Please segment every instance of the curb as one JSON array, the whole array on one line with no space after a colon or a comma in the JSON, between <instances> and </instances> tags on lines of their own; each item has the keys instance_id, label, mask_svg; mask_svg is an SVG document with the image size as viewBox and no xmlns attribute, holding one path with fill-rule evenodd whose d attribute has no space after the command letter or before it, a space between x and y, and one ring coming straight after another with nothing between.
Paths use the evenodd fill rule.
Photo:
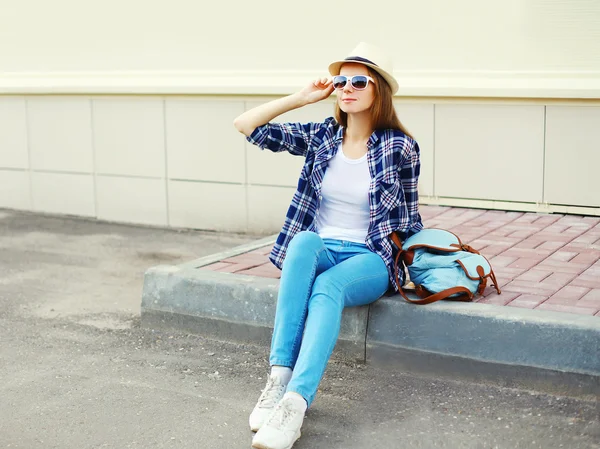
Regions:
<instances>
[{"instance_id":1,"label":"curb","mask_svg":"<svg viewBox=\"0 0 600 449\"><path fill-rule=\"evenodd\" d=\"M373 305L344 309L340 336L333 356L422 374L500 383L504 385L547 390L560 394L600 396L600 320L596 317L549 311L522 309L514 307L444 301L424 306L409 304L398 295L379 299ZM141 308L142 327L167 328L205 335L219 340L243 342L269 346L275 312L279 280L237 274L214 272L195 268L264 246L274 241L269 238L177 266L162 265L151 268L145 273Z\"/></svg>"}]
</instances>

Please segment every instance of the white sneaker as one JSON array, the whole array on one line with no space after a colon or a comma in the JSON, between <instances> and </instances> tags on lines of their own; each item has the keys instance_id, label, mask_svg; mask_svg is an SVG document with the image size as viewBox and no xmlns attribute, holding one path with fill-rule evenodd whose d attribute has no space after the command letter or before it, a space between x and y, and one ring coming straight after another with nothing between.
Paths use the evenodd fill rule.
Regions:
<instances>
[{"instance_id":1,"label":"white sneaker","mask_svg":"<svg viewBox=\"0 0 600 449\"><path fill-rule=\"evenodd\" d=\"M258 449L291 449L296 440L301 436L300 429L302 425L306 408L306 403L302 404L298 401L305 401L301 398L290 398L286 396L277 405L265 423L255 435L252 442L252 447Z\"/></svg>"},{"instance_id":2,"label":"white sneaker","mask_svg":"<svg viewBox=\"0 0 600 449\"><path fill-rule=\"evenodd\" d=\"M282 398L286 389L286 385L282 384L281 380L278 376L270 375L266 385L259 398L249 418L249 423L251 430L255 432L259 430L270 414Z\"/></svg>"}]
</instances>

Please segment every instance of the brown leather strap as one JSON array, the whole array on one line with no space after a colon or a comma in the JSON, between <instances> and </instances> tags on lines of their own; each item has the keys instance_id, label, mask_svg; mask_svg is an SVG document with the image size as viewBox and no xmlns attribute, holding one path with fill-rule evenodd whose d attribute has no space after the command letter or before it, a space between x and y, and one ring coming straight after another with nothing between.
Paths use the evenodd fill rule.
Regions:
<instances>
[{"instance_id":1,"label":"brown leather strap","mask_svg":"<svg viewBox=\"0 0 600 449\"><path fill-rule=\"evenodd\" d=\"M491 279L492 277L493 285L497 291L497 294L501 294L501 291L499 287L498 282L496 279L495 274L491 268L490 275Z\"/></svg>"},{"instance_id":2,"label":"brown leather strap","mask_svg":"<svg viewBox=\"0 0 600 449\"><path fill-rule=\"evenodd\" d=\"M393 242L398 248L401 253L402 250L402 244L400 240L400 239L396 233L397 232L392 232L390 235L390 237Z\"/></svg>"},{"instance_id":3,"label":"brown leather strap","mask_svg":"<svg viewBox=\"0 0 600 449\"><path fill-rule=\"evenodd\" d=\"M461 294L459 297L451 298L452 300L465 301L469 301L473 298L473 294L465 287L457 286L422 298L417 300L408 298L402 289L399 290L399 292L404 299L409 302L415 304L424 305L432 303L441 300L446 299L451 296L455 294Z\"/></svg>"}]
</instances>

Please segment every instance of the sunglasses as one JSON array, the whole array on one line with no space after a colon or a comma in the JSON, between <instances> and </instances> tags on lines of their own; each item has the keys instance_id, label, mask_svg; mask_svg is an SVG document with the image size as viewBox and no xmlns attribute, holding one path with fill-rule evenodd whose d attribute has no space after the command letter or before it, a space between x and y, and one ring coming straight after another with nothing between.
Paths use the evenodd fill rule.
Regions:
<instances>
[{"instance_id":1,"label":"sunglasses","mask_svg":"<svg viewBox=\"0 0 600 449\"><path fill-rule=\"evenodd\" d=\"M371 77L363 75L356 75L349 77L341 75L334 76L332 82L335 89L343 89L346 85L349 80L353 89L358 90L363 90L367 88L369 81L373 83L375 82Z\"/></svg>"}]
</instances>

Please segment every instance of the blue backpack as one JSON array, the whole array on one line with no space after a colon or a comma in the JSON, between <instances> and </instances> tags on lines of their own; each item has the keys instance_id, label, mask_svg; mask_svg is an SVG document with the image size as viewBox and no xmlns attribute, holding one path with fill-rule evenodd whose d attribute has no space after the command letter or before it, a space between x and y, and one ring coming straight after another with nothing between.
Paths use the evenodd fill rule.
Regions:
<instances>
[{"instance_id":1,"label":"blue backpack","mask_svg":"<svg viewBox=\"0 0 600 449\"><path fill-rule=\"evenodd\" d=\"M398 271L405 265L408 271L410 279L415 286L415 292L421 299L416 300L408 298L401 287L400 293L407 301L417 304L429 304L438 300L447 299L463 301L472 301L476 294L482 295L489 277L498 294L501 293L493 270L488 260L476 250L460 241L459 237L451 232L440 229L424 229L402 242L396 233L392 233L390 237L398 249L395 261L396 278L398 281Z\"/></svg>"}]
</instances>

